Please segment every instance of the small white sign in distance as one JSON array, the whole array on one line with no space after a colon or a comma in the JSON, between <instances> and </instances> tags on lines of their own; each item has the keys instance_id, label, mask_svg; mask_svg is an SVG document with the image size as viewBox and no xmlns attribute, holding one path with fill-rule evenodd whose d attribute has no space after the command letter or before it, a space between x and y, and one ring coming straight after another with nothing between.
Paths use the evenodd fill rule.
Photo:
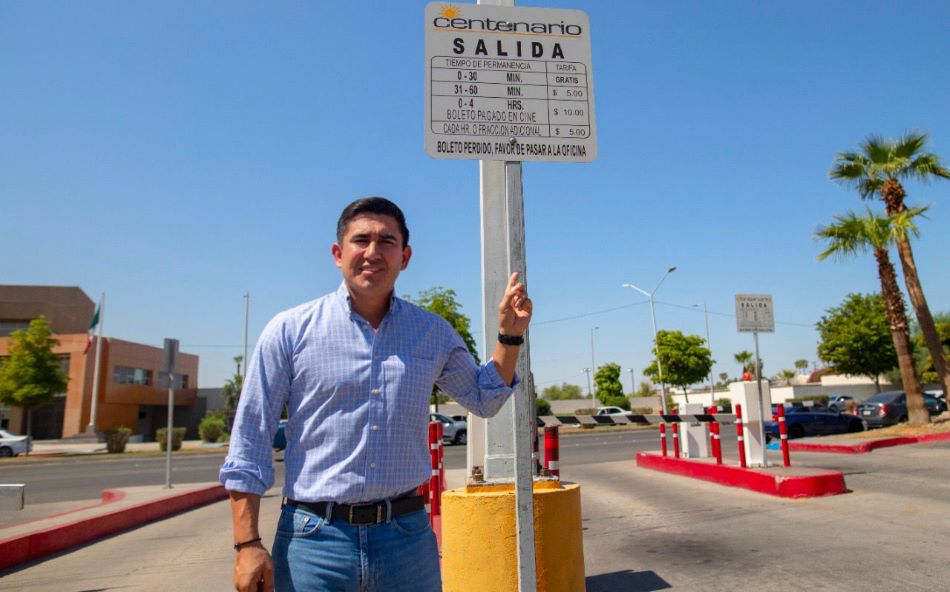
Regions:
<instances>
[{"instance_id":1,"label":"small white sign in distance","mask_svg":"<svg viewBox=\"0 0 950 592\"><path fill-rule=\"evenodd\" d=\"M736 316L738 332L774 332L774 317L772 295L754 294L736 294L735 299Z\"/></svg>"},{"instance_id":2,"label":"small white sign in distance","mask_svg":"<svg viewBox=\"0 0 950 592\"><path fill-rule=\"evenodd\" d=\"M596 133L588 15L584 11L442 3L429 3L425 10L425 150L433 158L511 161L590 162L596 158Z\"/></svg>"}]
</instances>

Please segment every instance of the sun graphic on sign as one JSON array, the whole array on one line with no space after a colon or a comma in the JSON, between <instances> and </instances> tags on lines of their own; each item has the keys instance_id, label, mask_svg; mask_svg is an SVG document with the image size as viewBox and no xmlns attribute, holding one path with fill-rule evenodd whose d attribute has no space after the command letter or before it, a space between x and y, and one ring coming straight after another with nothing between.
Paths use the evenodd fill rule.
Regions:
<instances>
[{"instance_id":1,"label":"sun graphic on sign","mask_svg":"<svg viewBox=\"0 0 950 592\"><path fill-rule=\"evenodd\" d=\"M446 18L451 19L461 16L461 11L457 7L450 5L443 5L441 15Z\"/></svg>"}]
</instances>

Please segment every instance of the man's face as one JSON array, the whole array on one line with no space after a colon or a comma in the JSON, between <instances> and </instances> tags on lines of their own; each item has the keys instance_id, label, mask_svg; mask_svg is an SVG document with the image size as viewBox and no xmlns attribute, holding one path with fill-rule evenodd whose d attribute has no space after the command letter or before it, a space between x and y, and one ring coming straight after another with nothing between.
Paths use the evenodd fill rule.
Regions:
<instances>
[{"instance_id":1,"label":"man's face","mask_svg":"<svg viewBox=\"0 0 950 592\"><path fill-rule=\"evenodd\" d=\"M352 295L381 296L391 293L399 273L407 267L411 256L411 248L407 246L403 247L403 240L397 221L391 216L379 214L367 213L358 216L349 222L342 244L335 243L331 249L336 265L341 269L344 280Z\"/></svg>"}]
</instances>

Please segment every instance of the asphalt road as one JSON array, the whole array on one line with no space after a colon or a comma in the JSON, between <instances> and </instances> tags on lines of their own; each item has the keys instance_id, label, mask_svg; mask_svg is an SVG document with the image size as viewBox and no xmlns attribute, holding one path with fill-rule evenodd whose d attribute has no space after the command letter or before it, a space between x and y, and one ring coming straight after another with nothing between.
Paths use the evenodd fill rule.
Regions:
<instances>
[{"instance_id":1,"label":"asphalt road","mask_svg":"<svg viewBox=\"0 0 950 592\"><path fill-rule=\"evenodd\" d=\"M788 500L638 468L630 458L611 462L576 462L587 455L628 455L613 450L619 442L641 441L642 435L625 434L564 437L565 471L570 480L581 483L586 583L588 592L712 591L817 590L828 592L926 592L949 589L950 567L943 552L950 544L950 446L943 444L903 446L878 450L866 455L800 454L793 456L793 463L845 470L851 493L827 498ZM228 590L233 560L228 503L220 502L127 532L0 576L0 590L31 592L76 592L94 590ZM262 501L262 535L270 546L281 497L271 494ZM459 455L461 448L448 448L447 457Z\"/></svg>"}]
</instances>

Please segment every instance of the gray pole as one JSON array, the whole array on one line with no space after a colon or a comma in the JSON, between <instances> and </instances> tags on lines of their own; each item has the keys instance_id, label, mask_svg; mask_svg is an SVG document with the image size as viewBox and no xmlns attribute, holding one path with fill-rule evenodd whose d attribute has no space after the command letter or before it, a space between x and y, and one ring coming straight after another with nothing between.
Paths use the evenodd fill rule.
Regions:
<instances>
[{"instance_id":1,"label":"gray pole","mask_svg":"<svg viewBox=\"0 0 950 592\"><path fill-rule=\"evenodd\" d=\"M100 380L100 371L102 347L104 318L104 308L105 296L103 291L100 296L99 315L97 326L97 337L95 358L94 363L92 396L90 422L87 428L87 433L96 434L97 428L97 405Z\"/></svg>"},{"instance_id":2,"label":"gray pole","mask_svg":"<svg viewBox=\"0 0 950 592\"><path fill-rule=\"evenodd\" d=\"M755 365L757 389L757 395L759 402L760 417L759 432L759 442L765 443L764 425L766 420L766 407L771 408L771 401L767 402L763 400L761 377L761 370L759 350L758 332L754 332Z\"/></svg>"},{"instance_id":3,"label":"gray pole","mask_svg":"<svg viewBox=\"0 0 950 592\"><path fill-rule=\"evenodd\" d=\"M600 328L596 326L590 329L591 356L592 361L591 370L591 374L594 375L596 374L596 367L594 349L594 331ZM591 392L592 398L592 404L593 408L596 408L596 401L594 398L593 391Z\"/></svg>"},{"instance_id":4,"label":"gray pole","mask_svg":"<svg viewBox=\"0 0 950 592\"><path fill-rule=\"evenodd\" d=\"M711 356L711 347L709 333L707 306L704 300L703 305L707 347L710 352L710 358ZM710 366L710 384L711 404L715 405L715 389L713 363Z\"/></svg>"},{"instance_id":5,"label":"gray pole","mask_svg":"<svg viewBox=\"0 0 950 592\"><path fill-rule=\"evenodd\" d=\"M241 372L242 380L246 375L246 370L249 364L248 355L248 329L249 307L249 292L245 291L244 296L245 305L244 324L244 341L243 368Z\"/></svg>"},{"instance_id":6,"label":"gray pole","mask_svg":"<svg viewBox=\"0 0 950 592\"><path fill-rule=\"evenodd\" d=\"M655 308L653 298L653 293L648 294L651 307L651 314L654 337L654 341L656 352L656 357L658 373L661 378L660 382L661 390L661 409L664 415L667 413L666 399L665 382L663 379L663 375L657 338L657 332L655 314Z\"/></svg>"},{"instance_id":7,"label":"gray pole","mask_svg":"<svg viewBox=\"0 0 950 592\"><path fill-rule=\"evenodd\" d=\"M591 399L591 406L592 410L595 407L594 402L594 396L592 388L591 375L591 368L584 368L584 372L587 374L587 378L589 391L589 395Z\"/></svg>"},{"instance_id":8,"label":"gray pole","mask_svg":"<svg viewBox=\"0 0 950 592\"><path fill-rule=\"evenodd\" d=\"M631 395L635 394L636 390L635 379L635 371L633 367L629 368L629 372L631 376Z\"/></svg>"},{"instance_id":9,"label":"gray pole","mask_svg":"<svg viewBox=\"0 0 950 592\"><path fill-rule=\"evenodd\" d=\"M168 372L168 399L167 422L166 447L166 474L165 487L171 489L172 485L171 481L172 461L173 435L173 407L174 387L173 383L174 377L174 372Z\"/></svg>"}]
</instances>

